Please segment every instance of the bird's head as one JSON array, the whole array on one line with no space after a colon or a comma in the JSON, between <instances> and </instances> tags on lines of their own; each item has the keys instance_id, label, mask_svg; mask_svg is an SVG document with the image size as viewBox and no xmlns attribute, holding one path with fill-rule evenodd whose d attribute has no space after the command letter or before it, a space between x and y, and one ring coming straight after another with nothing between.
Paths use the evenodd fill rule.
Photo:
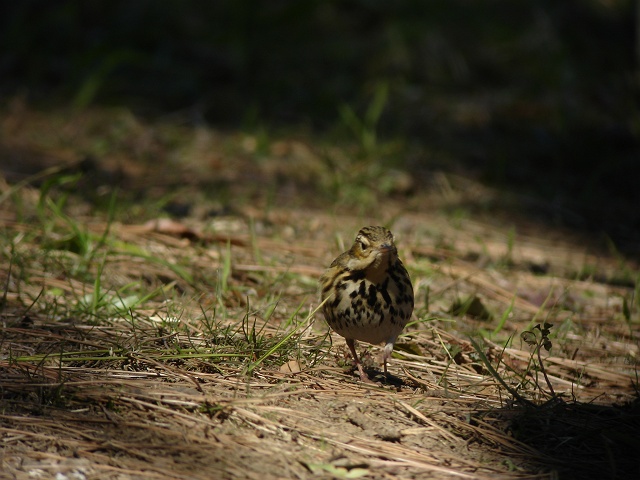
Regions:
<instances>
[{"instance_id":1,"label":"bird's head","mask_svg":"<svg viewBox=\"0 0 640 480\"><path fill-rule=\"evenodd\" d=\"M393 235L387 228L379 226L371 226L362 228L357 235L353 245L348 252L349 256L347 263L347 267L351 270L362 270L371 268L376 270L382 267L384 271L388 267L389 263L397 257L397 251L394 241Z\"/></svg>"}]
</instances>

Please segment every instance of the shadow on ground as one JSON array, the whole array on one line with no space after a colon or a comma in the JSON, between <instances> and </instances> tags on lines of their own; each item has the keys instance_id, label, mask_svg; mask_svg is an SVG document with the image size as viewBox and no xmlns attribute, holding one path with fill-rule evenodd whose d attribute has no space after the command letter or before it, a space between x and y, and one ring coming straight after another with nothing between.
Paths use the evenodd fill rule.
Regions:
<instances>
[{"instance_id":1,"label":"shadow on ground","mask_svg":"<svg viewBox=\"0 0 640 480\"><path fill-rule=\"evenodd\" d=\"M537 407L517 407L482 412L477 418L490 423L499 422L501 430L511 433L514 440L532 448L540 455L529 455L528 461L543 467L555 478L596 479L619 479L640 478L640 443L637 438L640 427L640 401L637 400L629 404L618 406L607 406L584 403L551 402Z\"/></svg>"}]
</instances>

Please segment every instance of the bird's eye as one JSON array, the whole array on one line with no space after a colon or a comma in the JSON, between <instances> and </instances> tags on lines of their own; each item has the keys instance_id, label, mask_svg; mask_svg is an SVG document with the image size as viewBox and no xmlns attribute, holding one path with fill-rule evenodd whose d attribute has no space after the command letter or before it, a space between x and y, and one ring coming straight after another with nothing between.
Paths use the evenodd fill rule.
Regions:
<instances>
[{"instance_id":1,"label":"bird's eye","mask_svg":"<svg viewBox=\"0 0 640 480\"><path fill-rule=\"evenodd\" d=\"M361 250L366 251L369 246L369 244L367 242L360 240L359 243Z\"/></svg>"}]
</instances>

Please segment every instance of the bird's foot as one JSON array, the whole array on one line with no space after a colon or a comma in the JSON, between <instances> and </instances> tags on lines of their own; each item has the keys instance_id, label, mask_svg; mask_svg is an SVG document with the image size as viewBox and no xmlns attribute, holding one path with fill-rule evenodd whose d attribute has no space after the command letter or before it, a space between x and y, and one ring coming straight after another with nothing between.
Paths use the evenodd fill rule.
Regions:
<instances>
[{"instance_id":1,"label":"bird's foot","mask_svg":"<svg viewBox=\"0 0 640 480\"><path fill-rule=\"evenodd\" d=\"M363 366L359 361L356 365L360 376L360 378L363 383L372 384L376 384L376 382L371 380L364 370Z\"/></svg>"}]
</instances>

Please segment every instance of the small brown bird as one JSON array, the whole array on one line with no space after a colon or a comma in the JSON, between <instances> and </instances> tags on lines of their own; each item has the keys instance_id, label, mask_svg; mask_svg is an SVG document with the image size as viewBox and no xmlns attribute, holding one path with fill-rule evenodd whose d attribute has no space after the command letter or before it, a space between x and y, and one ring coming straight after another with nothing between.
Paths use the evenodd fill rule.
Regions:
<instances>
[{"instance_id":1,"label":"small brown bird","mask_svg":"<svg viewBox=\"0 0 640 480\"><path fill-rule=\"evenodd\" d=\"M320 279L321 299L326 301L323 306L323 311L326 321L332 329L345 338L362 380L370 382L357 355L355 348L355 340L376 344L385 342L384 353L384 372L387 373L387 361L391 355L396 339L410 319L414 305L413 287L407 271L398 257L393 235L388 229L380 226L364 227L359 231L351 248L336 258Z\"/></svg>"}]
</instances>

